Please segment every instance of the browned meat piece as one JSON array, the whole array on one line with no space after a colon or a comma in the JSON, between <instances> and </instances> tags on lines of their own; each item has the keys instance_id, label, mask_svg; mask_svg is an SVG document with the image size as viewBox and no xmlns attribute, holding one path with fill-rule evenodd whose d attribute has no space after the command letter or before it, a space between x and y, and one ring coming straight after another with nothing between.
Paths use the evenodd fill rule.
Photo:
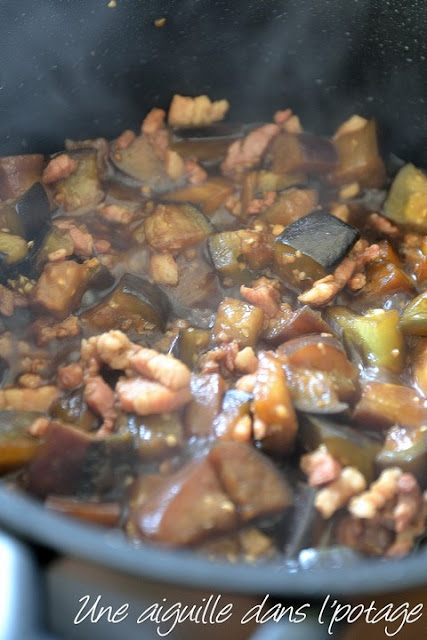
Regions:
<instances>
[{"instance_id":1,"label":"browned meat piece","mask_svg":"<svg viewBox=\"0 0 427 640\"><path fill-rule=\"evenodd\" d=\"M69 235L74 245L74 254L85 257L92 255L93 251L93 238L91 234L84 230L73 225L69 230Z\"/></svg>"},{"instance_id":2,"label":"browned meat piece","mask_svg":"<svg viewBox=\"0 0 427 640\"><path fill-rule=\"evenodd\" d=\"M44 417L37 417L34 421L27 429L28 433L33 436L39 438L43 438L48 432L50 428L51 424L48 418Z\"/></svg>"},{"instance_id":3,"label":"browned meat piece","mask_svg":"<svg viewBox=\"0 0 427 640\"><path fill-rule=\"evenodd\" d=\"M126 411L136 413L139 415L147 415L167 412L172 411L181 407L188 403L191 399L191 393L189 387L182 388L175 391L159 383L139 377L135 378L121 378L117 384L116 390L121 408Z\"/></svg>"},{"instance_id":4,"label":"browned meat piece","mask_svg":"<svg viewBox=\"0 0 427 640\"><path fill-rule=\"evenodd\" d=\"M308 476L308 482L310 486L319 487L334 481L338 479L342 470L342 466L337 459L332 456L327 450L326 448L321 446L316 450L311 453L302 456L300 463L300 467L304 473Z\"/></svg>"},{"instance_id":5,"label":"browned meat piece","mask_svg":"<svg viewBox=\"0 0 427 640\"><path fill-rule=\"evenodd\" d=\"M183 177L185 170L185 165L184 161L181 157L177 152L173 150L167 149L165 153L165 167L167 175L172 179L170 180L176 181Z\"/></svg>"},{"instance_id":6,"label":"browned meat piece","mask_svg":"<svg viewBox=\"0 0 427 640\"><path fill-rule=\"evenodd\" d=\"M211 536L233 530L237 524L236 508L225 493L209 460L205 458L200 461L193 461L171 476L165 479L158 489L150 492L147 499L131 510L128 527L137 536L176 546L184 546L194 544Z\"/></svg>"},{"instance_id":7,"label":"browned meat piece","mask_svg":"<svg viewBox=\"0 0 427 640\"><path fill-rule=\"evenodd\" d=\"M98 253L103 254L108 252L111 247L111 243L105 240L96 240L94 244L95 251Z\"/></svg>"},{"instance_id":8,"label":"browned meat piece","mask_svg":"<svg viewBox=\"0 0 427 640\"><path fill-rule=\"evenodd\" d=\"M246 215L250 216L253 215L259 215L267 209L274 203L277 198L277 193L274 191L269 191L261 198L256 198L252 199L246 211Z\"/></svg>"},{"instance_id":9,"label":"browned meat piece","mask_svg":"<svg viewBox=\"0 0 427 640\"><path fill-rule=\"evenodd\" d=\"M74 261L70 260L58 263L50 263L46 264L40 277L31 294L31 300L33 304L44 309L60 319L66 318L70 313L78 307L85 290L88 279L88 274L85 266Z\"/></svg>"},{"instance_id":10,"label":"browned meat piece","mask_svg":"<svg viewBox=\"0 0 427 640\"><path fill-rule=\"evenodd\" d=\"M208 174L195 160L190 159L185 162L185 171L187 175L187 180L190 184L195 185L199 185L206 181Z\"/></svg>"},{"instance_id":11,"label":"browned meat piece","mask_svg":"<svg viewBox=\"0 0 427 640\"><path fill-rule=\"evenodd\" d=\"M58 374L57 378L58 386L63 389L72 389L79 386L83 381L83 370L81 366L77 363L72 363L72 364L62 367L58 369Z\"/></svg>"},{"instance_id":12,"label":"browned meat piece","mask_svg":"<svg viewBox=\"0 0 427 640\"><path fill-rule=\"evenodd\" d=\"M39 374L31 373L25 373L19 377L17 381L19 386L27 388L34 389L41 387L45 383Z\"/></svg>"},{"instance_id":13,"label":"browned meat piece","mask_svg":"<svg viewBox=\"0 0 427 640\"><path fill-rule=\"evenodd\" d=\"M284 512L292 503L292 493L283 476L268 458L254 449L251 445L226 441L215 444L210 453L209 458L217 472L221 485L237 508L241 521L245 522L272 514Z\"/></svg>"},{"instance_id":14,"label":"browned meat piece","mask_svg":"<svg viewBox=\"0 0 427 640\"><path fill-rule=\"evenodd\" d=\"M97 433L99 437L103 437L112 432L116 417L115 404L115 398L114 393L110 386L99 376L90 377L85 380L85 387L84 396L88 406L96 413L102 417L103 423Z\"/></svg>"},{"instance_id":15,"label":"browned meat piece","mask_svg":"<svg viewBox=\"0 0 427 640\"><path fill-rule=\"evenodd\" d=\"M266 124L252 131L242 140L237 140L231 144L227 151L227 155L221 166L221 168L224 174L231 174L242 171L256 166L269 145L276 135L280 132L280 128L275 124Z\"/></svg>"},{"instance_id":16,"label":"browned meat piece","mask_svg":"<svg viewBox=\"0 0 427 640\"><path fill-rule=\"evenodd\" d=\"M336 269L333 274L330 274L314 282L311 288L298 296L298 300L303 303L311 306L318 307L323 306L331 302L336 295L341 291L354 274L356 267L356 262L350 258L345 258Z\"/></svg>"},{"instance_id":17,"label":"browned meat piece","mask_svg":"<svg viewBox=\"0 0 427 640\"><path fill-rule=\"evenodd\" d=\"M174 286L178 284L179 275L178 266L174 259L173 255L170 253L155 253L150 258L150 270L153 281L158 284Z\"/></svg>"},{"instance_id":18,"label":"browned meat piece","mask_svg":"<svg viewBox=\"0 0 427 640\"><path fill-rule=\"evenodd\" d=\"M239 345L235 340L208 351L199 358L199 366L202 372L206 374L213 373L222 372L224 375L235 370L235 363L239 350Z\"/></svg>"},{"instance_id":19,"label":"browned meat piece","mask_svg":"<svg viewBox=\"0 0 427 640\"><path fill-rule=\"evenodd\" d=\"M58 397L58 389L54 386L43 386L36 389L26 388L14 388L0 389L0 410L13 410L34 411L47 412L52 402Z\"/></svg>"},{"instance_id":20,"label":"browned meat piece","mask_svg":"<svg viewBox=\"0 0 427 640\"><path fill-rule=\"evenodd\" d=\"M262 309L265 315L270 318L277 316L280 312L281 295L279 290L280 284L275 280L270 280L264 276L253 282L251 288L244 285L241 286L240 291L243 298L252 304Z\"/></svg>"},{"instance_id":21,"label":"browned meat piece","mask_svg":"<svg viewBox=\"0 0 427 640\"><path fill-rule=\"evenodd\" d=\"M15 293L6 287L0 284L0 314L6 317L11 317L15 310Z\"/></svg>"},{"instance_id":22,"label":"browned meat piece","mask_svg":"<svg viewBox=\"0 0 427 640\"><path fill-rule=\"evenodd\" d=\"M46 184L48 184L67 177L73 173L77 168L78 162L67 154L64 153L53 158L48 164L44 170L42 176L42 181Z\"/></svg>"},{"instance_id":23,"label":"browned meat piece","mask_svg":"<svg viewBox=\"0 0 427 640\"><path fill-rule=\"evenodd\" d=\"M102 218L109 222L120 224L129 224L132 220L134 216L134 212L130 209L124 206L115 204L102 204L97 207L97 211L98 211Z\"/></svg>"},{"instance_id":24,"label":"browned meat piece","mask_svg":"<svg viewBox=\"0 0 427 640\"><path fill-rule=\"evenodd\" d=\"M147 115L144 119L141 126L141 130L144 135L151 136L157 132L164 127L166 113L163 109L153 108Z\"/></svg>"},{"instance_id":25,"label":"browned meat piece","mask_svg":"<svg viewBox=\"0 0 427 640\"><path fill-rule=\"evenodd\" d=\"M252 347L246 347L239 351L236 356L234 364L236 369L240 372L251 374L256 372L258 367L258 359Z\"/></svg>"},{"instance_id":26,"label":"browned meat piece","mask_svg":"<svg viewBox=\"0 0 427 640\"><path fill-rule=\"evenodd\" d=\"M395 225L387 218L376 213L371 213L368 220L371 227L372 227L381 234L394 237L399 236L401 232L399 228Z\"/></svg>"},{"instance_id":27,"label":"browned meat piece","mask_svg":"<svg viewBox=\"0 0 427 640\"><path fill-rule=\"evenodd\" d=\"M115 370L124 370L130 367L130 358L136 351L139 348L131 342L123 332L116 330L112 330L98 336L94 336L88 339L82 341L81 350L81 357L83 362L86 367L103 362Z\"/></svg>"},{"instance_id":28,"label":"browned meat piece","mask_svg":"<svg viewBox=\"0 0 427 640\"><path fill-rule=\"evenodd\" d=\"M179 360L170 355L161 354L152 349L144 348L140 348L130 359L130 366L134 368L137 372L167 387L173 391L177 391L190 385L191 373L188 367Z\"/></svg>"},{"instance_id":29,"label":"browned meat piece","mask_svg":"<svg viewBox=\"0 0 427 640\"><path fill-rule=\"evenodd\" d=\"M208 96L203 95L193 98L175 94L170 105L168 115L168 123L173 127L195 127L208 125L223 119L229 107L228 100L222 100L211 102Z\"/></svg>"},{"instance_id":30,"label":"browned meat piece","mask_svg":"<svg viewBox=\"0 0 427 640\"><path fill-rule=\"evenodd\" d=\"M338 478L334 480L318 492L315 501L315 506L324 518L329 518L339 509L345 505L350 499L363 491L366 487L366 480L359 470L353 467L348 466L343 468Z\"/></svg>"},{"instance_id":31,"label":"browned meat piece","mask_svg":"<svg viewBox=\"0 0 427 640\"><path fill-rule=\"evenodd\" d=\"M300 122L299 117L293 114L292 110L288 108L284 110L278 111L274 114L274 121L277 125L281 126L281 128L289 133L302 133L303 129Z\"/></svg>"},{"instance_id":32,"label":"browned meat piece","mask_svg":"<svg viewBox=\"0 0 427 640\"><path fill-rule=\"evenodd\" d=\"M52 340L59 339L64 339L74 337L80 334L81 330L77 316L70 316L60 323L51 324L44 320L38 320L31 326L36 339L36 343L40 346L48 345Z\"/></svg>"},{"instance_id":33,"label":"browned meat piece","mask_svg":"<svg viewBox=\"0 0 427 640\"><path fill-rule=\"evenodd\" d=\"M134 140L136 138L136 134L131 130L126 130L116 139L115 144L115 149L120 150L118 151L123 150L130 146L130 145Z\"/></svg>"}]
</instances>

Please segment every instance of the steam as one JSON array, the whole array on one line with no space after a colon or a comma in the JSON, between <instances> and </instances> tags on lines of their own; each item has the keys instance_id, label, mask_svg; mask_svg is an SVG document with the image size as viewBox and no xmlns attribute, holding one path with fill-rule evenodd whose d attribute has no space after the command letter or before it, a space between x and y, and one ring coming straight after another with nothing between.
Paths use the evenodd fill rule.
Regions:
<instances>
[{"instance_id":1,"label":"steam","mask_svg":"<svg viewBox=\"0 0 427 640\"><path fill-rule=\"evenodd\" d=\"M426 55L426 9L421 0L402 0L398 3L375 0L324 0L244 0L117 0L114 9L107 0L44 1L16 0L12 3L0 3L0 154L59 150L65 137L117 136L124 128L137 128L146 112L154 105L166 107L175 92L191 95L206 93L215 99L227 97L231 103L230 118L236 121L268 121L276 109L291 106L300 116L307 129L330 134L339 122L354 112L376 117L395 151L415 160L425 158L427 85L424 81ZM156 18L167 18L163 27L155 27Z\"/></svg>"}]
</instances>

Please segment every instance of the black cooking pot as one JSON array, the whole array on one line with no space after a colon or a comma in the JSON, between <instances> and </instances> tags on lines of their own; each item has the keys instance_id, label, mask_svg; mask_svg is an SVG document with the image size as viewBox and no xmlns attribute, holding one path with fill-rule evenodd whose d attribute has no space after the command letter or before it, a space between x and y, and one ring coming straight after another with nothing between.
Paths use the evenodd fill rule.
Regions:
<instances>
[{"instance_id":1,"label":"black cooking pot","mask_svg":"<svg viewBox=\"0 0 427 640\"><path fill-rule=\"evenodd\" d=\"M307 128L326 134L353 112L375 117L380 124L385 149L421 165L427 165L427 92L426 73L427 8L423 0L322 0L248 0L244 2L225 0L43 0L15 0L0 4L0 155L37 151L50 152L61 149L64 138L114 137L125 128L137 128L151 106L166 107L175 92L190 96L205 93L215 99L227 97L232 105L230 119L237 121L264 121L280 108L291 106ZM247 592L313 596L328 593L344 594L392 590L426 583L427 551L398 561L365 561L346 567L320 568L294 572L278 563L263 568L210 562L189 552L164 551L143 546L136 548L119 533L102 531L50 514L29 498L2 487L0 491L0 522L16 533L59 550L140 575L190 585ZM155 26L158 18L165 18L164 26Z\"/></svg>"}]
</instances>

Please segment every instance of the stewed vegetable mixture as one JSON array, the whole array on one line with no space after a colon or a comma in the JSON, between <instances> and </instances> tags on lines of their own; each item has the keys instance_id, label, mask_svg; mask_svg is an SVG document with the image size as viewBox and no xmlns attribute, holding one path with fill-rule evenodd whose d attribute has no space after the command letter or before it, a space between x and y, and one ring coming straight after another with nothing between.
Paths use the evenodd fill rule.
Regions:
<instances>
[{"instance_id":1,"label":"stewed vegetable mixture","mask_svg":"<svg viewBox=\"0 0 427 640\"><path fill-rule=\"evenodd\" d=\"M394 158L384 161L379 152L375 122L354 114L329 138L307 133L290 109L275 113L272 123L237 126L222 122L229 103L175 95L168 113L155 108L146 116L138 133L126 129L116 140L65 140L65 150L49 158L37 154L0 158L0 470L5 480L44 501L47 508L104 526L123 528L133 540L177 547L192 547L206 554L254 562L274 558L298 563L306 552L400 557L416 547L426 528L427 442L427 178L421 169Z\"/></svg>"}]
</instances>

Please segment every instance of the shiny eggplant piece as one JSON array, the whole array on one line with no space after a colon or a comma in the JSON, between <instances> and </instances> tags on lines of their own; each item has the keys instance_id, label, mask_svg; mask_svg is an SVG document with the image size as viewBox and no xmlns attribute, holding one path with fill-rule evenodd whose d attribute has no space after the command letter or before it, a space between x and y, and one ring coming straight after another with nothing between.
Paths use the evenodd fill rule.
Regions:
<instances>
[{"instance_id":1,"label":"shiny eggplant piece","mask_svg":"<svg viewBox=\"0 0 427 640\"><path fill-rule=\"evenodd\" d=\"M116 433L101 440L73 426L55 422L51 426L43 444L39 449L37 455L28 466L25 479L25 485L28 491L37 497L44 498L51 494L60 495L93 496L121 486L126 477L133 471L136 459L135 455L133 438L130 432Z\"/></svg>"},{"instance_id":2,"label":"shiny eggplant piece","mask_svg":"<svg viewBox=\"0 0 427 640\"><path fill-rule=\"evenodd\" d=\"M282 132L276 137L271 146L269 157L270 157L273 172L280 174L285 173L300 172L312 174L321 174L332 170L338 164L338 156L334 144L328 139L306 133L295 134L286 132Z\"/></svg>"},{"instance_id":3,"label":"shiny eggplant piece","mask_svg":"<svg viewBox=\"0 0 427 640\"><path fill-rule=\"evenodd\" d=\"M67 212L83 211L94 207L104 198L104 192L101 183L101 173L98 162L97 151L93 149L82 149L68 153L77 163L77 168L68 177L58 180L52 185L55 201Z\"/></svg>"},{"instance_id":4,"label":"shiny eggplant piece","mask_svg":"<svg viewBox=\"0 0 427 640\"><path fill-rule=\"evenodd\" d=\"M295 310L290 309L282 309L278 317L270 320L267 329L263 330L262 339L275 347L287 340L308 334L319 333L326 333L330 332L330 327L322 318L320 312L312 309L305 305L300 308Z\"/></svg>"},{"instance_id":5,"label":"shiny eggplant piece","mask_svg":"<svg viewBox=\"0 0 427 640\"><path fill-rule=\"evenodd\" d=\"M180 330L177 345L177 357L186 364L189 368L193 369L196 362L200 355L209 345L211 336L210 331L202 329L196 329L192 327Z\"/></svg>"},{"instance_id":6,"label":"shiny eggplant piece","mask_svg":"<svg viewBox=\"0 0 427 640\"><path fill-rule=\"evenodd\" d=\"M323 277L337 266L353 247L360 235L358 230L324 211L318 210L291 223L276 239L274 253L274 263L273 270L285 283L299 290L306 288L314 281Z\"/></svg>"},{"instance_id":7,"label":"shiny eggplant piece","mask_svg":"<svg viewBox=\"0 0 427 640\"><path fill-rule=\"evenodd\" d=\"M263 232L246 229L234 231L226 231L211 235L208 240L209 253L215 268L222 278L228 278L237 283L250 284L256 277L257 271L267 267L271 262L273 255L273 247L268 237Z\"/></svg>"},{"instance_id":8,"label":"shiny eggplant piece","mask_svg":"<svg viewBox=\"0 0 427 640\"><path fill-rule=\"evenodd\" d=\"M167 413L167 414L144 416L131 415L127 414L120 417L117 423L120 431L120 427L128 428L134 439L136 451L139 459L143 462L150 462L162 460L178 452L182 447L184 442L182 421L180 417L177 413Z\"/></svg>"},{"instance_id":9,"label":"shiny eggplant piece","mask_svg":"<svg viewBox=\"0 0 427 640\"><path fill-rule=\"evenodd\" d=\"M227 179L215 176L208 178L202 185L190 185L167 193L166 199L171 202L180 203L187 203L199 207L205 215L212 214L223 204L227 197L234 192L234 185Z\"/></svg>"},{"instance_id":10,"label":"shiny eggplant piece","mask_svg":"<svg viewBox=\"0 0 427 640\"><path fill-rule=\"evenodd\" d=\"M425 338L420 339L416 345L411 358L413 375L414 382L424 395L427 396L427 339Z\"/></svg>"},{"instance_id":11,"label":"shiny eggplant piece","mask_svg":"<svg viewBox=\"0 0 427 640\"><path fill-rule=\"evenodd\" d=\"M405 347L404 340L399 327L399 313L395 310L371 309L362 315L356 314L344 307L337 306L328 308L325 318L341 327L346 340L360 350L364 361L365 365L387 370L396 373L400 372L404 363Z\"/></svg>"},{"instance_id":12,"label":"shiny eggplant piece","mask_svg":"<svg viewBox=\"0 0 427 640\"><path fill-rule=\"evenodd\" d=\"M137 482L131 490L131 498L129 504L129 514L126 528L131 537L146 539L178 547L193 545L213 536L235 530L238 522L237 509L225 492L209 459L205 457L200 460L193 460L169 477L154 477L151 481Z\"/></svg>"},{"instance_id":13,"label":"shiny eggplant piece","mask_svg":"<svg viewBox=\"0 0 427 640\"><path fill-rule=\"evenodd\" d=\"M87 432L92 431L99 425L99 420L95 415L88 407L85 401L83 389L76 389L56 399L51 406L49 412L54 419L64 423L73 425Z\"/></svg>"},{"instance_id":14,"label":"shiny eggplant piece","mask_svg":"<svg viewBox=\"0 0 427 640\"><path fill-rule=\"evenodd\" d=\"M389 383L368 382L364 387L361 398L354 410L353 419L363 428L384 430L396 424L411 428L417 428L427 423L427 401L420 396L412 389L406 386Z\"/></svg>"},{"instance_id":15,"label":"shiny eggplant piece","mask_svg":"<svg viewBox=\"0 0 427 640\"><path fill-rule=\"evenodd\" d=\"M0 473L3 474L19 469L36 457L37 453L42 445L42 440L29 434L27 430L36 419L43 415L34 411L11 410L9 411L0 411Z\"/></svg>"},{"instance_id":16,"label":"shiny eggplant piece","mask_svg":"<svg viewBox=\"0 0 427 640\"><path fill-rule=\"evenodd\" d=\"M369 264L366 269L366 277L367 281L360 294L364 299L373 300L381 300L388 299L395 294L405 294L409 297L413 296L416 290L414 281L404 272L402 268L392 262L383 261Z\"/></svg>"},{"instance_id":17,"label":"shiny eggplant piece","mask_svg":"<svg viewBox=\"0 0 427 640\"><path fill-rule=\"evenodd\" d=\"M46 264L41 275L31 293L31 301L33 305L53 315L60 320L66 318L70 313L78 308L86 288L88 280L88 271L85 265L76 262L72 260L62 262Z\"/></svg>"},{"instance_id":18,"label":"shiny eggplant piece","mask_svg":"<svg viewBox=\"0 0 427 640\"><path fill-rule=\"evenodd\" d=\"M44 506L50 510L60 514L70 516L84 522L110 528L119 526L122 514L122 508L119 502L101 502L77 500L69 497L51 495L45 501Z\"/></svg>"},{"instance_id":19,"label":"shiny eggplant piece","mask_svg":"<svg viewBox=\"0 0 427 640\"><path fill-rule=\"evenodd\" d=\"M0 204L0 228L9 230L13 234L17 235L29 241L37 241L46 233L51 214L49 201L44 187L37 181L24 193L14 200L9 200Z\"/></svg>"},{"instance_id":20,"label":"shiny eggplant piece","mask_svg":"<svg viewBox=\"0 0 427 640\"><path fill-rule=\"evenodd\" d=\"M119 171L124 179L131 179L133 183L138 183L157 193L161 193L170 189L176 186L176 182L168 175L165 161L146 137L141 135L135 138L127 148L123 149L117 149L116 144L112 143L111 148L110 159L112 163Z\"/></svg>"},{"instance_id":21,"label":"shiny eggplant piece","mask_svg":"<svg viewBox=\"0 0 427 640\"><path fill-rule=\"evenodd\" d=\"M281 193L271 206L266 209L260 216L270 224L276 224L286 226L311 213L318 206L318 192L313 189L290 188Z\"/></svg>"},{"instance_id":22,"label":"shiny eggplant piece","mask_svg":"<svg viewBox=\"0 0 427 640\"><path fill-rule=\"evenodd\" d=\"M36 182L41 179L44 162L44 157L40 154L28 154L0 158L0 200L6 200L20 197L24 193Z\"/></svg>"},{"instance_id":23,"label":"shiny eggplant piece","mask_svg":"<svg viewBox=\"0 0 427 640\"><path fill-rule=\"evenodd\" d=\"M209 455L209 459L219 477L220 483L231 500L237 507L241 522L248 522L254 519L284 512L292 505L293 495L284 474L280 472L267 456L259 452L251 445L234 442L221 441L214 445Z\"/></svg>"},{"instance_id":24,"label":"shiny eggplant piece","mask_svg":"<svg viewBox=\"0 0 427 640\"><path fill-rule=\"evenodd\" d=\"M258 197L262 197L269 192L278 191L299 185L303 185L307 183L307 176L301 173L287 174L277 174L271 171L261 170L257 171L252 171L244 175L242 183L241 200L241 216L246 217L251 214L249 208L254 198Z\"/></svg>"},{"instance_id":25,"label":"shiny eggplant piece","mask_svg":"<svg viewBox=\"0 0 427 640\"><path fill-rule=\"evenodd\" d=\"M376 125L374 120L367 120L358 116L354 116L340 126L334 137L334 142L338 155L338 166L327 175L328 182L334 186L338 186L357 182L361 187L370 188L379 188L383 185L385 178L385 169L378 148Z\"/></svg>"},{"instance_id":26,"label":"shiny eggplant piece","mask_svg":"<svg viewBox=\"0 0 427 640\"><path fill-rule=\"evenodd\" d=\"M65 258L74 254L74 244L69 234L68 230L59 228L55 226L52 226L45 236L41 247L37 255L36 260L37 266L42 267L48 259L49 254L59 250L65 250Z\"/></svg>"},{"instance_id":27,"label":"shiny eggplant piece","mask_svg":"<svg viewBox=\"0 0 427 640\"><path fill-rule=\"evenodd\" d=\"M427 232L427 176L422 171L411 164L406 164L399 172L396 176L389 191L388 196L384 204L384 211L387 217L399 224L413 226L424 232Z\"/></svg>"},{"instance_id":28,"label":"shiny eggplant piece","mask_svg":"<svg viewBox=\"0 0 427 640\"><path fill-rule=\"evenodd\" d=\"M207 168L219 166L224 159L228 148L233 141L244 136L245 132L245 128L239 125L224 123L218 123L208 126L183 129L174 129L172 138L170 142L170 148L178 153L183 159L195 159L200 163Z\"/></svg>"},{"instance_id":29,"label":"shiny eggplant piece","mask_svg":"<svg viewBox=\"0 0 427 640\"><path fill-rule=\"evenodd\" d=\"M248 415L251 424L252 420L250 417L251 406L253 399L253 394L237 389L231 389L226 391L223 398L221 411L214 420L214 431L218 439L235 439L235 428L241 419Z\"/></svg>"},{"instance_id":30,"label":"shiny eggplant piece","mask_svg":"<svg viewBox=\"0 0 427 640\"><path fill-rule=\"evenodd\" d=\"M192 399L185 409L185 429L187 437L208 437L212 436L214 430L212 426L220 411L226 386L225 382L221 375L217 373L210 374L193 374L191 380L191 389Z\"/></svg>"},{"instance_id":31,"label":"shiny eggplant piece","mask_svg":"<svg viewBox=\"0 0 427 640\"><path fill-rule=\"evenodd\" d=\"M411 428L394 426L388 432L383 447L378 453L376 459L377 468L379 472L389 467L398 467L405 472L412 473L417 479L422 489L427 488L427 426L422 426L415 428Z\"/></svg>"},{"instance_id":32,"label":"shiny eggplant piece","mask_svg":"<svg viewBox=\"0 0 427 640\"><path fill-rule=\"evenodd\" d=\"M111 293L98 304L82 313L81 318L84 326L91 330L98 331L107 331L113 329L117 329L127 332L134 332L142 334L155 330L164 331L168 317L170 308L167 296L157 285L153 285L148 281L129 273L124 275Z\"/></svg>"},{"instance_id":33,"label":"shiny eggplant piece","mask_svg":"<svg viewBox=\"0 0 427 640\"><path fill-rule=\"evenodd\" d=\"M152 248L158 251L178 251L198 244L206 238L213 231L213 227L207 218L193 206L189 205L181 205L171 204L169 205L159 204L151 215L145 219L144 227L147 241Z\"/></svg>"},{"instance_id":34,"label":"shiny eggplant piece","mask_svg":"<svg viewBox=\"0 0 427 640\"><path fill-rule=\"evenodd\" d=\"M301 410L323 413L327 411L338 412L346 408L348 403L353 404L359 395L358 371L348 359L339 341L330 335L311 334L287 341L278 348L279 356L284 359L284 364L291 390L299 402ZM310 382L310 373L313 373L313 382ZM320 392L316 394L316 382ZM336 405L336 397L341 402ZM321 396L322 389L326 396Z\"/></svg>"},{"instance_id":35,"label":"shiny eggplant piece","mask_svg":"<svg viewBox=\"0 0 427 640\"><path fill-rule=\"evenodd\" d=\"M260 430L254 422L254 436L258 441L263 450L276 455L287 455L293 451L298 425L297 419L286 377L278 358L268 352L259 352L258 357L258 367L256 375L256 380L253 391L254 398L252 408Z\"/></svg>"},{"instance_id":36,"label":"shiny eggplant piece","mask_svg":"<svg viewBox=\"0 0 427 640\"><path fill-rule=\"evenodd\" d=\"M399 327L405 335L427 336L427 290L416 297L406 306L400 319Z\"/></svg>"},{"instance_id":37,"label":"shiny eggplant piece","mask_svg":"<svg viewBox=\"0 0 427 640\"><path fill-rule=\"evenodd\" d=\"M319 446L324 445L330 454L344 466L354 466L364 475L369 483L375 478L375 465L376 457L382 447L380 439L348 425L333 421L322 416L308 415L300 415L298 438L301 445L305 450L310 452L316 450Z\"/></svg>"},{"instance_id":38,"label":"shiny eggplant piece","mask_svg":"<svg viewBox=\"0 0 427 640\"><path fill-rule=\"evenodd\" d=\"M241 348L255 345L262 330L264 319L264 315L261 309L252 305L237 299L227 297L223 299L219 306L215 323L213 329L215 339L219 342L229 342L235 340Z\"/></svg>"}]
</instances>

